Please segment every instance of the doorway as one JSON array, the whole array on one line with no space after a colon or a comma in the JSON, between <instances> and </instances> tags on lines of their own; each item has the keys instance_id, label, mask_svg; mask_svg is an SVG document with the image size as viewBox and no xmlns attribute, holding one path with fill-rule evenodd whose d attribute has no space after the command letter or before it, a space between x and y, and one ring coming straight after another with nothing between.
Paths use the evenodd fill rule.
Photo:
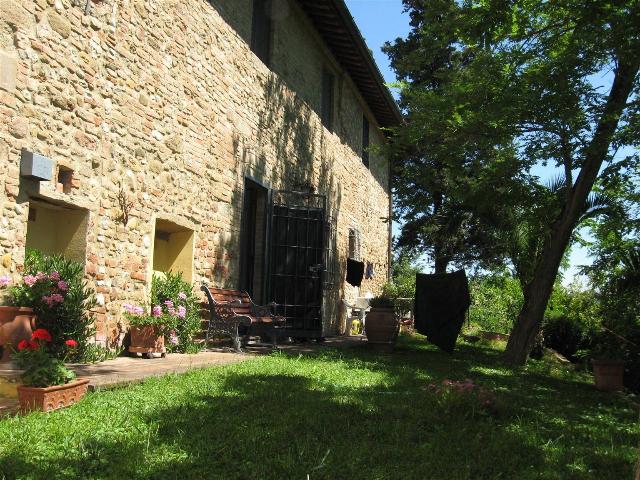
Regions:
<instances>
[{"instance_id":1,"label":"doorway","mask_svg":"<svg viewBox=\"0 0 640 480\"><path fill-rule=\"evenodd\" d=\"M245 177L241 230L240 263L240 289L246 291L256 303L264 303L265 280L267 209L268 189L262 185Z\"/></svg>"},{"instance_id":2,"label":"doorway","mask_svg":"<svg viewBox=\"0 0 640 480\"><path fill-rule=\"evenodd\" d=\"M323 336L322 315L323 284L325 272L325 258L326 196L301 192L283 191L272 192L270 219L269 300L278 303L279 314L286 318L287 336L298 337L319 338Z\"/></svg>"}]
</instances>

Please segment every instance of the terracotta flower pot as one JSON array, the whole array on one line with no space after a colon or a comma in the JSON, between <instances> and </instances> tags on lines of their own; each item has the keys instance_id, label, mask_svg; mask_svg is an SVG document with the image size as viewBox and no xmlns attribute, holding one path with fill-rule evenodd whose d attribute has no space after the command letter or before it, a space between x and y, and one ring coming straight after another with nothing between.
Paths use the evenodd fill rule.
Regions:
<instances>
[{"instance_id":1,"label":"terracotta flower pot","mask_svg":"<svg viewBox=\"0 0 640 480\"><path fill-rule=\"evenodd\" d=\"M164 343L164 337L160 332L160 327L152 325L147 325L141 327L135 326L130 329L131 339L131 344L129 348L129 352L134 353L151 354L155 353L166 354L166 349Z\"/></svg>"},{"instance_id":2,"label":"terracotta flower pot","mask_svg":"<svg viewBox=\"0 0 640 480\"><path fill-rule=\"evenodd\" d=\"M620 360L610 360L603 359L599 360L592 360L593 371L595 379L595 385L598 390L611 392L623 390L624 368L624 361Z\"/></svg>"},{"instance_id":3,"label":"terracotta flower pot","mask_svg":"<svg viewBox=\"0 0 640 480\"><path fill-rule=\"evenodd\" d=\"M24 307L0 306L0 344L4 349L0 362L10 361L11 346L15 347L20 341L24 340L28 341L31 337L32 331L35 327L36 316L31 308Z\"/></svg>"},{"instance_id":4,"label":"terracotta flower pot","mask_svg":"<svg viewBox=\"0 0 640 480\"><path fill-rule=\"evenodd\" d=\"M399 328L399 323L395 316L393 307L374 307L366 314L365 325L365 332L368 343L377 344L393 344L396 340Z\"/></svg>"},{"instance_id":5,"label":"terracotta flower pot","mask_svg":"<svg viewBox=\"0 0 640 480\"><path fill-rule=\"evenodd\" d=\"M47 387L29 387L21 385L17 387L20 410L24 413L31 411L38 411L47 412L69 406L80 401L87 392L89 380L88 378L80 378L66 384Z\"/></svg>"}]
</instances>

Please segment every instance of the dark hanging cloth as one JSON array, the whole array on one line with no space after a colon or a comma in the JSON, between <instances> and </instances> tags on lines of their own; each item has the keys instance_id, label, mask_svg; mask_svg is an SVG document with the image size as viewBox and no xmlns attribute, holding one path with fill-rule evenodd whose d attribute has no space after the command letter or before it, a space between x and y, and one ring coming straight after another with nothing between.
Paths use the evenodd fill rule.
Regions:
<instances>
[{"instance_id":1,"label":"dark hanging cloth","mask_svg":"<svg viewBox=\"0 0 640 480\"><path fill-rule=\"evenodd\" d=\"M443 274L417 274L416 279L415 304L415 327L418 332L426 336L430 342L449 353L453 353L456 341L464 321L466 313L470 305L470 297L467 278L464 270Z\"/></svg>"},{"instance_id":2,"label":"dark hanging cloth","mask_svg":"<svg viewBox=\"0 0 640 480\"><path fill-rule=\"evenodd\" d=\"M374 264L371 262L367 262L366 266L365 279L372 279L374 276Z\"/></svg>"},{"instance_id":3,"label":"dark hanging cloth","mask_svg":"<svg viewBox=\"0 0 640 480\"><path fill-rule=\"evenodd\" d=\"M361 285L364 273L364 262L360 262L349 258L347 260L347 270L346 281L353 286L358 287Z\"/></svg>"}]
</instances>

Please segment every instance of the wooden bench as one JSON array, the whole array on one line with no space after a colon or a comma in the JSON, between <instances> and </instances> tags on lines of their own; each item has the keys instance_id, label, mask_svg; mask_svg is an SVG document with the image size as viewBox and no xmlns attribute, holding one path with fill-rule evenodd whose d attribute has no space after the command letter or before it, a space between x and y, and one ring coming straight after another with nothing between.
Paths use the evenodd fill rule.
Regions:
<instances>
[{"instance_id":1,"label":"wooden bench","mask_svg":"<svg viewBox=\"0 0 640 480\"><path fill-rule=\"evenodd\" d=\"M234 350L241 352L241 337L260 336L262 341L268 340L273 346L277 346L278 329L284 328L285 319L274 314L276 304L261 306L254 303L248 293L244 291L203 286L201 288L208 300L209 322L204 344L208 344L210 336L227 335L233 339Z\"/></svg>"}]
</instances>

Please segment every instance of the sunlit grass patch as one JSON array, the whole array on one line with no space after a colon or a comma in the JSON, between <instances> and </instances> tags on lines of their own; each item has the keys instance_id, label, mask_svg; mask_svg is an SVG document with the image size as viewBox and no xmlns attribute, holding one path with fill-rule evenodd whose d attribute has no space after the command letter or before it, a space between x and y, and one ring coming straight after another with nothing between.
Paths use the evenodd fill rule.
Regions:
<instances>
[{"instance_id":1,"label":"sunlit grass patch","mask_svg":"<svg viewBox=\"0 0 640 480\"><path fill-rule=\"evenodd\" d=\"M327 478L395 479L402 478L463 479L505 478L532 479L610 479L630 478L640 436L637 410L618 396L598 393L581 373L558 371L544 360L514 370L502 362L500 352L486 346L461 345L454 355L443 354L419 336L401 338L396 351L390 354L371 353L365 343L346 349L323 349L316 354L301 355L282 352L233 365L150 379L142 384L91 394L77 406L50 415L38 414L0 421L0 478L196 478ZM471 401L436 396L426 388L431 383L440 384L444 379L463 383L466 378L495 395L500 411L484 411Z\"/></svg>"}]
</instances>

